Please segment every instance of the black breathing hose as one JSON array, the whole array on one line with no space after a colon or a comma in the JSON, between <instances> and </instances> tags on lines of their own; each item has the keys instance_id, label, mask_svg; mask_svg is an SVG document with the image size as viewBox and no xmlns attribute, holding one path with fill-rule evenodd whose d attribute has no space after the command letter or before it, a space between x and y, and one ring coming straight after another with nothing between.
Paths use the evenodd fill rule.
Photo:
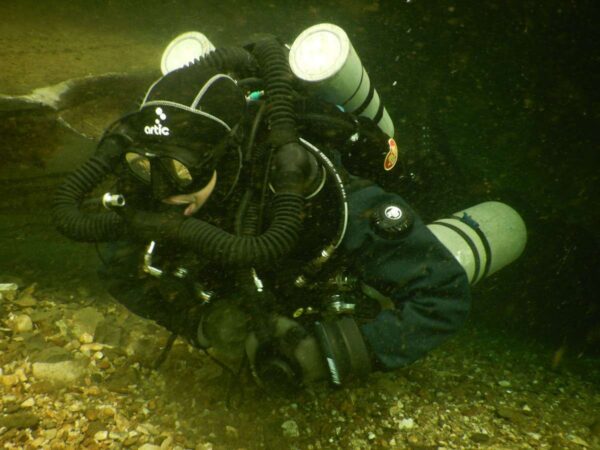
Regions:
<instances>
[{"instance_id":1,"label":"black breathing hose","mask_svg":"<svg viewBox=\"0 0 600 450\"><path fill-rule=\"evenodd\" d=\"M80 210L80 206L86 194L90 192L110 174L114 171L113 158L98 154L92 157L77 170L68 176L64 183L58 189L53 200L52 213L53 221L60 232L73 240L87 242L98 242L115 240L124 235L127 227L124 219L111 210L97 213L86 213ZM119 146L116 142L105 142L105 145L112 145Z\"/></svg>"},{"instance_id":2,"label":"black breathing hose","mask_svg":"<svg viewBox=\"0 0 600 450\"><path fill-rule=\"evenodd\" d=\"M229 266L260 266L272 263L291 251L298 241L302 222L304 200L299 187L303 184L301 163L298 147L303 151L298 141L292 97L292 76L283 47L275 38L260 41L255 47L256 59L244 49L234 48L218 49L195 62L191 67L207 64L221 70L233 70L245 76L255 68L260 66L266 84L267 114L271 129L269 141L279 149L278 166L280 170L272 184L279 187L272 203L273 218L267 230L259 236L236 236L198 219L190 218L183 221L173 237L181 245L203 256ZM120 239L128 228L126 221L114 212L92 214L81 211L81 203L85 195L92 191L106 176L114 171L117 158L111 157L94 156L67 179L57 192L54 202L53 217L59 231L72 239L80 241L99 241Z\"/></svg>"},{"instance_id":3,"label":"black breathing hose","mask_svg":"<svg viewBox=\"0 0 600 450\"><path fill-rule=\"evenodd\" d=\"M243 77L251 77L257 73L259 69L256 59L245 49L238 47L222 47L214 50L197 59L190 67L210 66L220 71L231 71Z\"/></svg>"},{"instance_id":4,"label":"black breathing hose","mask_svg":"<svg viewBox=\"0 0 600 450\"><path fill-rule=\"evenodd\" d=\"M295 180L304 183L302 176L297 177L302 171L295 156L297 149L292 148L293 158L287 158L289 145L296 145L305 153L298 141L293 103L292 75L283 46L274 37L256 43L254 53L263 72L262 76L266 84L266 112L270 128L269 140L281 155L279 170L273 183L283 187L275 194L272 204L273 218L267 230L259 236L242 235L238 236L230 234L208 223L194 219L187 219L179 229L178 240L187 248L191 248L207 258L216 260L227 266L262 266L271 264L291 251L298 241L301 227L304 207L304 199Z\"/></svg>"}]
</instances>

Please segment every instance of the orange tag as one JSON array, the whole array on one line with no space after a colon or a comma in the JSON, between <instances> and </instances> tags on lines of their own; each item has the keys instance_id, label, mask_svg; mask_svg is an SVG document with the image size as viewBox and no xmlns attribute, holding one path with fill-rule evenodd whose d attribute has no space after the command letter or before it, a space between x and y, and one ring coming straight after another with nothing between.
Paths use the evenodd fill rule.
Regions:
<instances>
[{"instance_id":1,"label":"orange tag","mask_svg":"<svg viewBox=\"0 0 600 450\"><path fill-rule=\"evenodd\" d=\"M388 141L389 150L385 158L384 163L384 170L388 171L392 170L395 166L398 160L398 150L397 145L394 139L390 138Z\"/></svg>"}]
</instances>

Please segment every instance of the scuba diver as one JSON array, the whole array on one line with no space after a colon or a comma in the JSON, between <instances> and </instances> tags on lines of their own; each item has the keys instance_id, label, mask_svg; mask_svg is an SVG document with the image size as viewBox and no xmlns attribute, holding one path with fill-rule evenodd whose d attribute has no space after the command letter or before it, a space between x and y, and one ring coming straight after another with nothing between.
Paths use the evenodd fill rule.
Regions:
<instances>
[{"instance_id":1,"label":"scuba diver","mask_svg":"<svg viewBox=\"0 0 600 450\"><path fill-rule=\"evenodd\" d=\"M201 349L214 349L214 354L241 365L248 362L255 380L263 386L301 386L323 378L338 386L376 371L405 367L438 346L463 326L471 301L469 286L517 257L525 238L514 244L496 239L502 233L485 225L498 222L485 209L475 210L427 226L400 196L383 190L397 184L403 169L393 135L393 126L344 32L332 24L322 24L305 31L290 48L271 36L242 47L215 48L191 62L169 70L149 88L139 110L120 118L105 131L92 158L67 178L56 194L52 215L59 231L74 240L99 243L103 266L99 272L111 295L135 314L152 320ZM332 34L342 44L329 69L315 51L322 52ZM113 191L102 196L103 211L86 210L86 199L109 181ZM524 233L514 215L509 219L510 237Z\"/></svg>"}]
</instances>

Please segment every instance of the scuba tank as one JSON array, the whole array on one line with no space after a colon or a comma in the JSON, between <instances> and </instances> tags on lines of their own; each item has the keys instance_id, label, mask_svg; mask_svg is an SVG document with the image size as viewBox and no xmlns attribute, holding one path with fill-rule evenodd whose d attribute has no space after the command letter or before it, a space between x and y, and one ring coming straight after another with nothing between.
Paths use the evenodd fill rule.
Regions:
<instances>
[{"instance_id":1,"label":"scuba tank","mask_svg":"<svg viewBox=\"0 0 600 450\"><path fill-rule=\"evenodd\" d=\"M163 52L161 59L161 71L163 75L185 66L215 50L215 46L211 42L203 33L195 31L191 31L179 35L170 42Z\"/></svg>"},{"instance_id":2,"label":"scuba tank","mask_svg":"<svg viewBox=\"0 0 600 450\"><path fill-rule=\"evenodd\" d=\"M317 95L325 100L342 107L345 111L371 119L390 138L394 138L394 125L377 92L372 86L367 72L363 66L359 57L347 35L341 27L327 23L322 23L311 27L303 31L295 40L291 47L289 55L289 61L292 71L296 77L306 83Z\"/></svg>"},{"instance_id":3,"label":"scuba tank","mask_svg":"<svg viewBox=\"0 0 600 450\"><path fill-rule=\"evenodd\" d=\"M458 212L449 217L438 220L428 225L429 229L444 246L450 251L466 272L470 283L474 284L497 271L517 259L523 251L527 240L525 224L519 214L509 206L500 202L488 201Z\"/></svg>"}]
</instances>

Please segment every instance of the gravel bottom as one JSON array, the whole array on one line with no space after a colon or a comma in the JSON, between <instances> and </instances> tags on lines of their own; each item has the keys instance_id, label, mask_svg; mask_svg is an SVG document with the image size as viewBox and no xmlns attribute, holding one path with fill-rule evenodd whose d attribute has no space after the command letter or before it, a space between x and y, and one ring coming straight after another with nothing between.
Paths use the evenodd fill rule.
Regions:
<instances>
[{"instance_id":1,"label":"gravel bottom","mask_svg":"<svg viewBox=\"0 0 600 450\"><path fill-rule=\"evenodd\" d=\"M152 369L169 334L152 323L132 315L105 296L92 294L83 287L70 291L34 285L19 289L5 287L0 302L0 448L13 449L116 449L120 448L157 449L335 449L477 449L565 449L600 448L600 373L597 362L573 359L503 336L469 327L448 344L407 369L389 373L375 373L363 384L335 390L321 384L286 398L274 397L256 387L245 373L235 379L206 355L178 340L159 369Z\"/></svg>"}]
</instances>

